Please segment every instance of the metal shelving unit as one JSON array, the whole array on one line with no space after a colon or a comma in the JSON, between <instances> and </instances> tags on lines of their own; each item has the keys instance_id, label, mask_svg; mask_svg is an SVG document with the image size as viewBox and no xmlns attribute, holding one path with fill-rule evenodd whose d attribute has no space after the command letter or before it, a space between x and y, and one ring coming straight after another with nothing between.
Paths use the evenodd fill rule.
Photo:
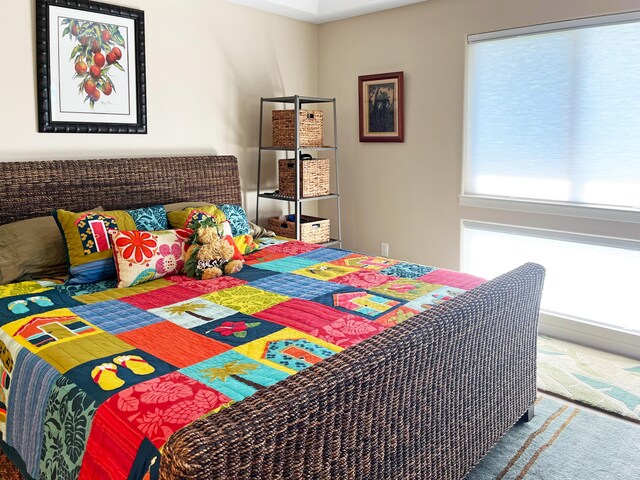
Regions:
<instances>
[{"instance_id":1,"label":"metal shelving unit","mask_svg":"<svg viewBox=\"0 0 640 480\"><path fill-rule=\"evenodd\" d=\"M258 153L258 168L256 214L255 223L259 223L260 199L264 198L289 202L295 204L296 239L300 240L300 217L302 213L302 206L305 202L332 200L336 202L338 236L323 244L324 246L336 245L340 247L342 242L341 215L340 209L339 178L336 102L335 98L329 98L309 97L296 95L284 97L261 98L260 113L260 139ZM336 191L328 195L311 197L300 197L301 188L300 180L301 162L306 161L300 158L303 151L334 151L335 181ZM295 152L295 197L289 197L273 193L262 193L261 188L261 179L263 152L276 151ZM331 104L333 108L334 145L319 147L300 147L300 128L299 113L304 104L321 104L324 103ZM295 148L287 148L275 146L265 146L263 142L264 103L276 103L293 104L295 112Z\"/></svg>"}]
</instances>

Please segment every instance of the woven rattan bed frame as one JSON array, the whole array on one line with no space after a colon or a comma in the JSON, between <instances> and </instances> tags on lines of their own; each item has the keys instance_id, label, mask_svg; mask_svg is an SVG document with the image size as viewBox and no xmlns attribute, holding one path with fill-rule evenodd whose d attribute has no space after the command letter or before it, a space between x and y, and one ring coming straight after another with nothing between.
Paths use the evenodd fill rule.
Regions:
<instances>
[{"instance_id":1,"label":"woven rattan bed frame","mask_svg":"<svg viewBox=\"0 0 640 480\"><path fill-rule=\"evenodd\" d=\"M0 163L0 224L50 214L54 209L63 208L74 211L81 211L101 205L109 209L122 209L192 200L216 203L242 204L237 159L232 156L194 156L186 157L127 158L123 159L45 161Z\"/></svg>"},{"instance_id":2,"label":"woven rattan bed frame","mask_svg":"<svg viewBox=\"0 0 640 480\"><path fill-rule=\"evenodd\" d=\"M526 412L535 399L536 335L544 270L536 264L527 264L361 343L248 398L215 415L198 421L173 434L162 453L161 479L221 479L230 480L315 479L339 480L348 479L455 479L464 477L489 449ZM237 163L234 157L187 157L120 160L0 163L3 183L0 187L0 224L43 214L58 206L78 210L101 204L110 209L187 200L241 203Z\"/></svg>"}]
</instances>

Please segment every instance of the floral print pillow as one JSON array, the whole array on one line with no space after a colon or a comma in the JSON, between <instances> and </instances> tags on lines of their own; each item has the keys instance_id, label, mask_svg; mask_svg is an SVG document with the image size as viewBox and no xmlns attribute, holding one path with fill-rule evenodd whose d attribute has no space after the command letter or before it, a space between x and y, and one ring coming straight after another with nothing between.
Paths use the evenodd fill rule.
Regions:
<instances>
[{"instance_id":1,"label":"floral print pillow","mask_svg":"<svg viewBox=\"0 0 640 480\"><path fill-rule=\"evenodd\" d=\"M225 215L230 224L232 232L232 236L234 237L242 235L247 235L251 233L251 231L245 210L239 205L224 204L217 206Z\"/></svg>"},{"instance_id":2,"label":"floral print pillow","mask_svg":"<svg viewBox=\"0 0 640 480\"><path fill-rule=\"evenodd\" d=\"M167 230L169 228L167 216L164 207L161 205L156 205L154 206L141 208L133 210L127 210L133 219L138 230L151 231Z\"/></svg>"},{"instance_id":3,"label":"floral print pillow","mask_svg":"<svg viewBox=\"0 0 640 480\"><path fill-rule=\"evenodd\" d=\"M185 253L188 246L185 242L193 232L188 229L178 229L155 232L137 231L123 231L109 230L118 277L118 288L133 286L170 275L175 275L182 272L185 262Z\"/></svg>"}]
</instances>

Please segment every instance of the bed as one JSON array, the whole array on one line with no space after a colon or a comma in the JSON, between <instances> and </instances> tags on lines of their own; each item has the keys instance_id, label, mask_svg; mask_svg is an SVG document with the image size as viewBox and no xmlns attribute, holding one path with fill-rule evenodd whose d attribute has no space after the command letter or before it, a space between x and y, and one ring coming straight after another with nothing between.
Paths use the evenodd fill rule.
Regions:
<instances>
[{"instance_id":1,"label":"bed","mask_svg":"<svg viewBox=\"0 0 640 480\"><path fill-rule=\"evenodd\" d=\"M57 297L61 303L42 310L47 316L57 316L62 305L76 316L75 331L121 345L106 355L76 353L38 356L38 348L26 348L28 338L21 320L3 310L0 357L12 383L6 391L6 422L1 447L29 478L292 479L462 479L508 429L523 416L530 418L535 397L536 333L544 269L531 263L488 282L446 270L407 264L298 242L266 241L258 252L248 255L242 272L206 283L173 277L130 289L98 289L84 292L42 282L29 295ZM237 160L230 156L208 157L166 157L88 161L11 162L2 164L0 225L49 213L57 207L81 211L101 205L110 210L191 200L241 205L241 194ZM103 356L139 353L155 369L151 377L136 378L136 365L123 365L124 377L132 383L104 392L86 378ZM187 324L184 333L165 307L202 298L242 317L244 330L238 335L225 315L207 318L218 323L206 333L207 319ZM234 379L233 389L217 378L198 376L193 367L226 355L237 368L239 352L256 365L228 370L223 376ZM245 307L241 293L258 289L266 305ZM207 335L217 329L233 341L220 353ZM271 357L252 358L251 348L257 345ZM265 331L252 342L247 324ZM367 304L352 303L366 288ZM151 408L162 393L162 408ZM152 343L163 336L163 349ZM4 292L4 304L14 297ZM75 338L64 345L79 345Z\"/></svg>"}]
</instances>

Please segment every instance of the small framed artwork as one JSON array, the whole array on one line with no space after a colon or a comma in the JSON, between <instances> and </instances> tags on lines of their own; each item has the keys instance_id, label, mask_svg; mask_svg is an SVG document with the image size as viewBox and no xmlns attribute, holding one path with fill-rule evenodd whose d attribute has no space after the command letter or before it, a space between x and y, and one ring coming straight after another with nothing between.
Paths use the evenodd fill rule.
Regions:
<instances>
[{"instance_id":1,"label":"small framed artwork","mask_svg":"<svg viewBox=\"0 0 640 480\"><path fill-rule=\"evenodd\" d=\"M144 11L83 0L36 0L38 100L39 132L143 134L147 133L144 26Z\"/></svg>"},{"instance_id":2,"label":"small framed artwork","mask_svg":"<svg viewBox=\"0 0 640 480\"><path fill-rule=\"evenodd\" d=\"M393 72L391 73L359 76L359 129L361 142L404 142L404 79L403 72Z\"/></svg>"}]
</instances>

